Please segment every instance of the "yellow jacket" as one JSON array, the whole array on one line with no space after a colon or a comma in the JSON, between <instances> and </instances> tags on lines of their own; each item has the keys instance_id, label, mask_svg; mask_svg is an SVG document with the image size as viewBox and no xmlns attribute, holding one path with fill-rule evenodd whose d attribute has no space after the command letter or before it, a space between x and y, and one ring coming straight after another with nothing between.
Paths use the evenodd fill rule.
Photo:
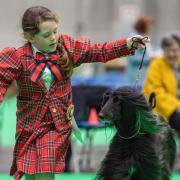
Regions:
<instances>
[{"instance_id":1,"label":"yellow jacket","mask_svg":"<svg viewBox=\"0 0 180 180\"><path fill-rule=\"evenodd\" d=\"M150 95L153 91L156 95L156 107L154 111L162 116L168 121L168 120L174 111L176 110L177 106L180 106L180 101L177 97L178 86L176 78L172 68L169 66L164 56L159 58L155 58L151 63L148 69L145 81L143 87L143 91L148 100Z\"/></svg>"}]
</instances>

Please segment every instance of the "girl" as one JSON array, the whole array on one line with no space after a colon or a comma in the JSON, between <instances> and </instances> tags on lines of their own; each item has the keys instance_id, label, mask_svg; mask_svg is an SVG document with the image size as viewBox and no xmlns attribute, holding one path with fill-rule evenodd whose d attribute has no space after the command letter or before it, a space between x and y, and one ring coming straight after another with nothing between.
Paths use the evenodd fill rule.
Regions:
<instances>
[{"instance_id":1,"label":"girl","mask_svg":"<svg viewBox=\"0 0 180 180\"><path fill-rule=\"evenodd\" d=\"M73 68L78 66L83 63L98 62L106 62L117 57L134 54L134 50L128 49L132 42L131 38L119 40L112 42L101 44L97 44L91 45L89 39L75 39L67 35L59 35L58 30L58 19L50 10L40 6L27 9L22 18L22 27L27 43L18 49L10 48L4 49L0 54L0 100L1 102L8 86L15 78L19 88L19 92L17 98L17 115L16 138L16 143L14 149L14 156L10 174L14 176L16 180L20 179L25 173L25 180L54 180L54 173L59 173L64 171L64 160L70 137L72 124L68 121L73 119L71 113L73 108L72 103L70 78ZM137 42L137 47L142 47ZM144 37L138 36L139 40ZM144 43L149 42L144 40Z\"/></svg>"}]
</instances>

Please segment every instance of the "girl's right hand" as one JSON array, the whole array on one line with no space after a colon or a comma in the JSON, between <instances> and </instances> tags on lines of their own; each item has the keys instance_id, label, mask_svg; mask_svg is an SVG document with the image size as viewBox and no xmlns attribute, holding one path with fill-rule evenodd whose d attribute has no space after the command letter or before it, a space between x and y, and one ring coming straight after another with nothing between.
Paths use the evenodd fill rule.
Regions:
<instances>
[{"instance_id":1,"label":"girl's right hand","mask_svg":"<svg viewBox=\"0 0 180 180\"><path fill-rule=\"evenodd\" d=\"M126 40L127 44L127 46L131 48L140 49L141 49L145 48L145 44L150 42L150 38L147 36L137 35L130 38L127 38L127 42Z\"/></svg>"}]
</instances>

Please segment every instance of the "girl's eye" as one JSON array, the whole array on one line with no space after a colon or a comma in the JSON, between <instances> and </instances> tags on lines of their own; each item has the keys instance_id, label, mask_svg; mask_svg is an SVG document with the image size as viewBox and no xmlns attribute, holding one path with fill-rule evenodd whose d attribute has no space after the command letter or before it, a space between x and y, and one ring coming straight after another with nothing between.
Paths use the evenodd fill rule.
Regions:
<instances>
[{"instance_id":1,"label":"girl's eye","mask_svg":"<svg viewBox=\"0 0 180 180\"><path fill-rule=\"evenodd\" d=\"M47 38L49 37L49 34L47 34L42 37Z\"/></svg>"}]
</instances>

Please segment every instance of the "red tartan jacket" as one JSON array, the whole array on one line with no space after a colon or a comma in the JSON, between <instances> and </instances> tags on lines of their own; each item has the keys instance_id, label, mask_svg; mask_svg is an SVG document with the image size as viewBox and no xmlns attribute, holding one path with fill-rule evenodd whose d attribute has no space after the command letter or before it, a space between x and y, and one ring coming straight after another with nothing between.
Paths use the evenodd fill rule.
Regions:
<instances>
[{"instance_id":1,"label":"red tartan jacket","mask_svg":"<svg viewBox=\"0 0 180 180\"><path fill-rule=\"evenodd\" d=\"M43 79L41 79L39 83L33 82L30 78L30 74L32 70L32 64L34 63L34 59L32 49L30 43L28 43L17 49L11 48L6 48L0 52L0 102L2 102L6 91L8 87L15 78L19 88L19 92L17 98L17 133L24 129L29 132L33 132L43 120L44 115L47 111L47 108L49 108L54 123L57 129L65 131L71 127L65 117L68 105L72 102L71 91L71 84L70 79L62 81L53 80L49 91L46 90ZM126 44L126 39L109 42L102 44L91 44L89 39L83 38L76 39L67 35L61 35L60 38L63 38L64 45L69 52L72 56L74 68L82 63L101 62L106 62L115 58L128 55L134 55L134 50L129 50Z\"/></svg>"}]
</instances>

